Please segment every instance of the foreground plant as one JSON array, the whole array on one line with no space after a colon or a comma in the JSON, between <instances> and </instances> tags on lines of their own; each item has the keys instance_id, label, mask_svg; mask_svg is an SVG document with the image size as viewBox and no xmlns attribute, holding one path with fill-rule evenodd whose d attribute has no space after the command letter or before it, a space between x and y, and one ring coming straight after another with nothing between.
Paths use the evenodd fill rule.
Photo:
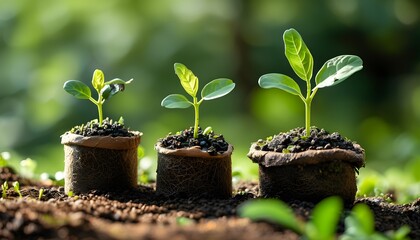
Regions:
<instances>
[{"instance_id":1,"label":"foreground plant","mask_svg":"<svg viewBox=\"0 0 420 240\"><path fill-rule=\"evenodd\" d=\"M199 114L199 108L201 104L204 100L210 100L214 99L219 98L230 93L234 89L235 85L232 80L224 78L215 79L205 85L201 92L201 99L198 101L197 94L199 86L199 81L192 71L190 70L184 65L180 63L174 63L174 69L176 74L179 78L182 86L187 93L192 97L192 101L189 101L184 95L180 94L173 94L169 95L162 100L161 105L167 108L187 108L193 105L195 113L194 134L194 138L198 138Z\"/></svg>"},{"instance_id":2,"label":"foreground plant","mask_svg":"<svg viewBox=\"0 0 420 240\"><path fill-rule=\"evenodd\" d=\"M7 195L7 191L9 188L7 180L6 182L5 180L1 186L2 192L2 199L6 199Z\"/></svg>"},{"instance_id":3,"label":"foreground plant","mask_svg":"<svg viewBox=\"0 0 420 240\"><path fill-rule=\"evenodd\" d=\"M22 198L22 195L20 189L20 185L18 181L14 181L16 182L13 182L13 186L14 190L19 196L19 198Z\"/></svg>"},{"instance_id":4,"label":"foreground plant","mask_svg":"<svg viewBox=\"0 0 420 240\"><path fill-rule=\"evenodd\" d=\"M306 137L309 137L310 133L311 119L311 103L318 89L333 86L343 81L356 72L362 69L363 62L358 56L352 55L343 55L335 57L325 62L315 77L315 82L316 84L314 88L311 87L311 82L313 71L313 58L308 48L304 42L300 34L294 29L289 29L284 32L283 37L285 48L285 53L290 65L298 77L306 82L306 96L303 95L299 86L292 78L286 75L277 73L272 73L261 76L258 82L261 88L277 88L297 96L304 102L305 108L305 121Z\"/></svg>"},{"instance_id":5,"label":"foreground plant","mask_svg":"<svg viewBox=\"0 0 420 240\"><path fill-rule=\"evenodd\" d=\"M70 80L65 82L63 87L65 91L79 99L85 99L89 100L97 106L98 112L99 125L101 125L103 121L103 110L102 110L104 102L119 92L124 90L126 85L132 82L133 78L127 81L124 81L118 78L105 82L105 78L103 73L100 69L96 69L93 74L92 81L92 85L97 92L98 99L93 99L90 88L84 83L80 81L76 80Z\"/></svg>"}]
</instances>

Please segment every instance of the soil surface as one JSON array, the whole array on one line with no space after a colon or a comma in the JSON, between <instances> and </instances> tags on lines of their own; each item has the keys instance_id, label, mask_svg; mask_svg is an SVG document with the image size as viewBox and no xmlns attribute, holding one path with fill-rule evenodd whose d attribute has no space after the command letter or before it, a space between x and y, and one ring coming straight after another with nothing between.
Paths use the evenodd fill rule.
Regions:
<instances>
[{"instance_id":1,"label":"soil surface","mask_svg":"<svg viewBox=\"0 0 420 240\"><path fill-rule=\"evenodd\" d=\"M224 139L223 135L215 134L212 130L208 133L204 134L200 126L198 129L198 137L194 138L193 134L194 132L192 127L188 128L190 129L186 129L174 135L170 134L166 137L159 140L162 147L169 149L175 149L186 148L195 146L199 146L203 151L207 151L211 155L215 155L220 154L228 150L228 144Z\"/></svg>"},{"instance_id":2,"label":"soil surface","mask_svg":"<svg viewBox=\"0 0 420 240\"><path fill-rule=\"evenodd\" d=\"M124 124L119 121L115 121L106 117L100 125L97 119L90 121L85 124L78 126L73 127L69 132L71 133L78 134L84 136L102 136L123 137L131 137L135 135L129 131L129 129L124 126Z\"/></svg>"},{"instance_id":3,"label":"soil surface","mask_svg":"<svg viewBox=\"0 0 420 240\"><path fill-rule=\"evenodd\" d=\"M296 128L289 131L290 132L282 133L282 132L266 140L259 140L258 144L263 151L271 151L287 153L293 153L302 152L308 150L319 150L337 148L355 151L356 153L361 153L365 150L354 146L354 142L342 137L339 133L335 132L334 133L330 133L323 129L320 129L316 127L311 127L311 132L309 137L306 137L306 132L305 128Z\"/></svg>"},{"instance_id":4,"label":"soil surface","mask_svg":"<svg viewBox=\"0 0 420 240\"><path fill-rule=\"evenodd\" d=\"M7 199L0 199L0 239L201 239L299 239L299 235L275 225L264 222L254 222L237 216L237 207L246 200L256 198L259 186L253 182L239 182L234 185L234 197L223 200L212 200L196 198L186 199L163 198L156 195L154 189L154 185L140 186L134 191L116 193L92 192L88 194L69 197L64 194L64 188L60 187L38 184L21 186L21 192L24 198L19 198L12 188L7 191ZM379 198L363 198L356 201L358 203L365 203L373 210L375 217L376 229L382 232L398 228L405 224L411 227L411 239L420 239L420 198L414 203L403 205L390 204ZM290 202L289 204L299 218L306 221L309 217L314 204L303 202ZM10 187L15 179L24 180L13 174L1 174L0 184L7 180ZM39 192L40 188L44 189L43 195L39 198ZM339 231L343 229L340 225Z\"/></svg>"}]
</instances>

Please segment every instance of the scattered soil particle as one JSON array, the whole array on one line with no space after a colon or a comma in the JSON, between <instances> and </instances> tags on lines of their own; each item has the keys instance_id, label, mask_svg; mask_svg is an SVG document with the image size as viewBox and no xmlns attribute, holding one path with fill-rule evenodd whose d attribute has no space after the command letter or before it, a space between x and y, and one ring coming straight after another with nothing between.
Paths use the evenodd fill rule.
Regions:
<instances>
[{"instance_id":1,"label":"scattered soil particle","mask_svg":"<svg viewBox=\"0 0 420 240\"><path fill-rule=\"evenodd\" d=\"M135 135L129 131L129 129L124 126L124 124L118 121L114 121L108 118L105 118L100 126L99 122L95 119L79 126L74 127L68 132L72 133L77 134L84 136L102 136L123 137L130 137Z\"/></svg>"},{"instance_id":2,"label":"scattered soil particle","mask_svg":"<svg viewBox=\"0 0 420 240\"><path fill-rule=\"evenodd\" d=\"M203 150L201 151L207 151L211 155L216 155L224 152L228 150L228 144L222 135L215 134L212 130L209 134L203 134L203 131L200 126L198 129L198 137L194 138L193 134L194 132L192 127L188 128L190 129L186 129L174 135L170 134L166 137L159 140L163 148L172 149L177 149L198 146Z\"/></svg>"},{"instance_id":3,"label":"scattered soil particle","mask_svg":"<svg viewBox=\"0 0 420 240\"><path fill-rule=\"evenodd\" d=\"M326 130L315 127L311 127L311 132L309 137L306 137L306 132L305 128L296 128L289 131L290 132L282 133L282 132L277 135L273 136L272 139L263 140L259 140L259 145L261 146L261 150L266 151L271 151L287 153L293 153L302 152L308 150L319 150L337 148L355 151L358 153L362 153L363 149L355 147L353 142L347 139L343 138L340 134L336 132L332 133L327 132Z\"/></svg>"},{"instance_id":4,"label":"scattered soil particle","mask_svg":"<svg viewBox=\"0 0 420 240\"><path fill-rule=\"evenodd\" d=\"M43 186L24 186L21 190L23 198L19 198L11 188L7 192L7 199L0 199L0 239L174 239L299 239L298 235L275 225L265 222L252 222L237 216L237 207L242 203L250 199L256 198L258 193L258 184L254 182L244 182L240 181L234 185L234 198L217 200L197 198L182 199L161 197L155 194L154 184L140 186L135 190L116 193L110 193L95 191L86 194L69 197L64 193L63 187ZM403 205L389 204L377 198L362 198L355 203L365 203L374 211L376 228L380 231L394 230L405 224L409 226L412 231L410 235L411 239L420 239L420 199L410 204ZM294 201L288 203L298 217L304 220L308 220L314 205L306 202ZM43 197L38 201L40 187L44 189ZM343 232L343 226L339 226L339 232ZM0 183L6 179L0 179Z\"/></svg>"}]
</instances>

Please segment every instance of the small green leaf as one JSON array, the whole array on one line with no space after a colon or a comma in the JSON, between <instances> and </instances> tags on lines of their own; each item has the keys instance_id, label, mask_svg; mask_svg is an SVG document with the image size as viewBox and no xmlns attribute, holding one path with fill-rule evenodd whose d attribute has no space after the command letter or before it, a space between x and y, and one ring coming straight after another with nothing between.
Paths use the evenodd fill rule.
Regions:
<instances>
[{"instance_id":1,"label":"small green leaf","mask_svg":"<svg viewBox=\"0 0 420 240\"><path fill-rule=\"evenodd\" d=\"M249 218L252 220L265 220L270 221L283 226L301 235L303 232L301 225L302 223L298 221L290 207L283 202L279 200L273 199L261 199L259 200L251 200L246 202L240 206L238 210L241 217Z\"/></svg>"},{"instance_id":2,"label":"small green leaf","mask_svg":"<svg viewBox=\"0 0 420 240\"><path fill-rule=\"evenodd\" d=\"M316 205L312 213L312 220L308 223L306 227L308 235L310 239L320 239L331 240L335 239L335 235L336 229L340 216L342 209L342 200L338 197L330 197L323 200Z\"/></svg>"},{"instance_id":3,"label":"small green leaf","mask_svg":"<svg viewBox=\"0 0 420 240\"><path fill-rule=\"evenodd\" d=\"M89 87L87 85L80 81L76 80L70 80L65 82L63 87L65 91L77 98L80 99L89 99L91 96L91 91Z\"/></svg>"},{"instance_id":4,"label":"small green leaf","mask_svg":"<svg viewBox=\"0 0 420 240\"><path fill-rule=\"evenodd\" d=\"M221 79L217 79L213 80L204 86L201 92L201 95L204 100L210 100L218 98L228 94L229 93L235 88L235 84L232 80L224 78L219 78Z\"/></svg>"},{"instance_id":5,"label":"small green leaf","mask_svg":"<svg viewBox=\"0 0 420 240\"><path fill-rule=\"evenodd\" d=\"M104 85L118 84L122 84L125 85L129 84L134 80L132 79L131 79L127 81L122 80L118 78L114 78L116 79L113 79L104 83Z\"/></svg>"},{"instance_id":6,"label":"small green leaf","mask_svg":"<svg viewBox=\"0 0 420 240\"><path fill-rule=\"evenodd\" d=\"M187 108L193 105L192 104L192 103L188 101L188 100L184 95L178 94L171 94L164 98L161 103L161 106L168 108Z\"/></svg>"},{"instance_id":7,"label":"small green leaf","mask_svg":"<svg viewBox=\"0 0 420 240\"><path fill-rule=\"evenodd\" d=\"M277 88L283 90L287 92L295 95L302 96L301 91L298 84L291 78L289 76L282 74L273 73L269 74L266 74L260 77L258 81L260 87L265 88Z\"/></svg>"},{"instance_id":8,"label":"small green leaf","mask_svg":"<svg viewBox=\"0 0 420 240\"><path fill-rule=\"evenodd\" d=\"M180 63L175 63L174 65L174 69L176 74L180 80L181 84L186 92L193 97L195 97L197 93L198 89L199 82L197 77L195 76L191 70L190 70L184 65Z\"/></svg>"},{"instance_id":9,"label":"small green leaf","mask_svg":"<svg viewBox=\"0 0 420 240\"><path fill-rule=\"evenodd\" d=\"M314 88L322 88L332 86L340 83L345 80L354 73L362 69L363 67L363 62L361 58L357 56L351 55L342 55L331 59L326 62L319 71L316 76L315 80L317 84Z\"/></svg>"},{"instance_id":10,"label":"small green leaf","mask_svg":"<svg viewBox=\"0 0 420 240\"><path fill-rule=\"evenodd\" d=\"M92 83L93 87L98 91L96 92L100 92L104 85L105 80L104 75L102 71L98 69L96 69L93 74L92 79Z\"/></svg>"},{"instance_id":11,"label":"small green leaf","mask_svg":"<svg viewBox=\"0 0 420 240\"><path fill-rule=\"evenodd\" d=\"M110 81L104 83L104 87L101 89L100 94L101 94L103 99L106 100L110 98L119 92L121 92L125 90L125 85L126 85L132 82L133 79L130 79L130 80L126 82L120 79L117 78Z\"/></svg>"},{"instance_id":12,"label":"small green leaf","mask_svg":"<svg viewBox=\"0 0 420 240\"><path fill-rule=\"evenodd\" d=\"M295 29L292 28L285 31L283 35L283 38L285 46L285 53L287 60L288 58L289 63L294 71L302 80L306 81L310 81L313 71L313 58L309 50L303 40L301 36Z\"/></svg>"}]
</instances>

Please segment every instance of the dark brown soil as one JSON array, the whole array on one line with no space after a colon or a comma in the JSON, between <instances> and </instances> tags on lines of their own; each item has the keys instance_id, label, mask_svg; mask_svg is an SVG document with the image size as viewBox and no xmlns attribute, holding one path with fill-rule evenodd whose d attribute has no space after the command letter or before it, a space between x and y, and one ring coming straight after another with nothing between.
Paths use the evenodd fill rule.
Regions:
<instances>
[{"instance_id":1,"label":"dark brown soil","mask_svg":"<svg viewBox=\"0 0 420 240\"><path fill-rule=\"evenodd\" d=\"M96 119L88 122L79 126L74 127L68 132L72 133L77 134L84 136L101 136L124 137L130 137L134 134L130 132L128 128L125 127L123 123L107 118L105 118L100 126L99 123Z\"/></svg>"},{"instance_id":2,"label":"dark brown soil","mask_svg":"<svg viewBox=\"0 0 420 240\"><path fill-rule=\"evenodd\" d=\"M306 132L304 128L297 128L293 129L288 132L284 133L280 133L276 135L271 139L263 140L259 140L259 145L261 146L261 150L266 151L271 151L287 153L293 153L302 152L306 150L317 150L337 148L355 151L360 154L363 149L355 148L353 142L347 139L343 138L338 132L330 133L323 129L320 129L315 127L311 127L311 132L309 137L305 136Z\"/></svg>"},{"instance_id":3,"label":"dark brown soil","mask_svg":"<svg viewBox=\"0 0 420 240\"><path fill-rule=\"evenodd\" d=\"M256 197L258 190L257 184L250 182L241 182L235 185L235 193L233 198L221 200L210 200L197 198L183 199L164 198L155 194L153 185L139 187L134 191L115 193L92 192L88 194L70 197L66 196L62 187L43 187L44 191L42 198L38 200L40 186L35 187L29 186L22 187L22 200L11 188L7 192L7 199L0 200L0 239L173 239L299 239L298 235L274 225L262 222L252 222L237 216L237 206L245 201ZM402 205L389 204L377 198L364 198L356 201L368 204L376 215L376 228L381 231L396 229L405 224L409 225L412 230L411 235L412 239L420 239L420 199L412 204ZM296 215L302 219L307 220L314 204L303 202L293 202L288 204L293 208ZM1 179L1 183L6 179Z\"/></svg>"},{"instance_id":4,"label":"dark brown soil","mask_svg":"<svg viewBox=\"0 0 420 240\"><path fill-rule=\"evenodd\" d=\"M203 130L199 126L198 133L198 137L196 138L193 137L193 132L194 132L192 127L188 128L190 129L186 129L174 135L170 134L166 137L159 140L162 147L169 149L175 149L186 148L195 146L199 146L203 151L207 151L211 155L216 155L224 152L228 150L228 144L225 140L223 136L216 134L212 131L208 134L203 134Z\"/></svg>"}]
</instances>

